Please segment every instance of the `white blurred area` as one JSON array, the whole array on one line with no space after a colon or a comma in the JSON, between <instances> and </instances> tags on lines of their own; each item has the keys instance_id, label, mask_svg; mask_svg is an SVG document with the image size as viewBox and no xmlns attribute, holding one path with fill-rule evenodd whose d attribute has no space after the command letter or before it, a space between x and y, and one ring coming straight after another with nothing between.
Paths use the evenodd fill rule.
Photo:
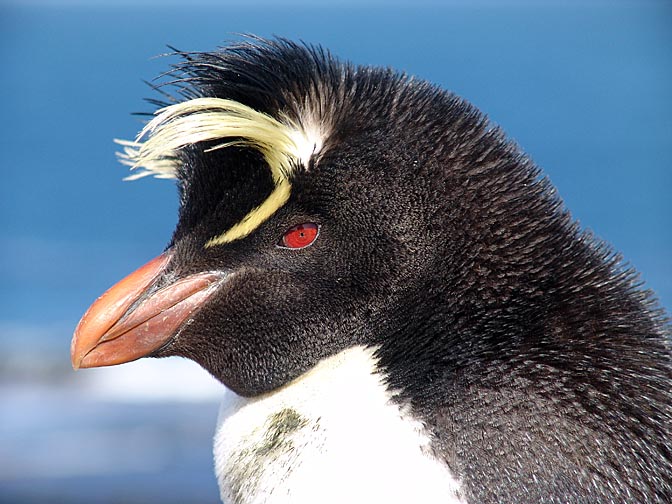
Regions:
<instances>
[{"instance_id":1,"label":"white blurred area","mask_svg":"<svg viewBox=\"0 0 672 504\"><path fill-rule=\"evenodd\" d=\"M191 402L221 400L226 389L202 368L192 361L180 358L153 359L147 358L116 366L75 371L70 366L69 349L70 339L75 323L59 323L47 325L4 322L0 320L0 386L4 389L8 386L31 386L66 387L98 400L137 401L184 401ZM39 346L27 344L39 342Z\"/></svg>"},{"instance_id":2,"label":"white blurred area","mask_svg":"<svg viewBox=\"0 0 672 504\"><path fill-rule=\"evenodd\" d=\"M82 382L77 386L81 393L103 400L119 401L164 402L168 401L201 402L221 401L226 389L204 370L192 361L179 358L170 358L166 359L143 359L119 366L104 368L80 370L76 374L76 378Z\"/></svg>"},{"instance_id":3,"label":"white blurred area","mask_svg":"<svg viewBox=\"0 0 672 504\"><path fill-rule=\"evenodd\" d=\"M220 403L229 391L194 362L179 358L145 359L114 367L73 371L69 361L69 328L45 328L0 324L0 502L4 504L40 502L87 503L216 502L218 493L212 466L212 441ZM32 339L48 342L37 347L18 344Z\"/></svg>"},{"instance_id":4,"label":"white blurred area","mask_svg":"<svg viewBox=\"0 0 672 504\"><path fill-rule=\"evenodd\" d=\"M192 361L176 357L163 359L147 358L112 367L76 370L71 370L69 356L69 341L72 323L47 327L38 325L14 324L0 322L0 387L46 386L71 388L79 394L98 400L135 401L220 401L226 389L202 368ZM27 341L38 341L42 343L38 348L26 345Z\"/></svg>"}]
</instances>

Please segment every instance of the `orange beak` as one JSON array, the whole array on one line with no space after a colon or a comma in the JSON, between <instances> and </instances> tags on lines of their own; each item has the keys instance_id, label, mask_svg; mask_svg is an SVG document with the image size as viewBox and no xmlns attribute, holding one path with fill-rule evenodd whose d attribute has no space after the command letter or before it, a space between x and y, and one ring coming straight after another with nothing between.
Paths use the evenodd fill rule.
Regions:
<instances>
[{"instance_id":1,"label":"orange beak","mask_svg":"<svg viewBox=\"0 0 672 504\"><path fill-rule=\"evenodd\" d=\"M217 289L224 275L217 272L199 273L185 277L151 292L151 288L169 263L172 255L169 251L152 260L113 286L95 301L84 314L74 333L71 345L71 360L74 369L114 365L131 361L148 355L164 346Z\"/></svg>"}]
</instances>

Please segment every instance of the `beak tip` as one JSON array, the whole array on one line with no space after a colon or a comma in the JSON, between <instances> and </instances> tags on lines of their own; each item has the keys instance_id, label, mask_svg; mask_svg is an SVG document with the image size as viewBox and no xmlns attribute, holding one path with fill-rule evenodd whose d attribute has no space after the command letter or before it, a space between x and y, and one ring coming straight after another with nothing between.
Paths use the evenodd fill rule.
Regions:
<instances>
[{"instance_id":1,"label":"beak tip","mask_svg":"<svg viewBox=\"0 0 672 504\"><path fill-rule=\"evenodd\" d=\"M72 338L70 350L71 364L74 370L113 364L106 361L106 352L95 352L99 344L105 341L106 333L109 339L109 329L115 324L128 308L163 270L169 262L172 255L169 250L149 262L113 286L97 299L86 311L77 325Z\"/></svg>"}]
</instances>

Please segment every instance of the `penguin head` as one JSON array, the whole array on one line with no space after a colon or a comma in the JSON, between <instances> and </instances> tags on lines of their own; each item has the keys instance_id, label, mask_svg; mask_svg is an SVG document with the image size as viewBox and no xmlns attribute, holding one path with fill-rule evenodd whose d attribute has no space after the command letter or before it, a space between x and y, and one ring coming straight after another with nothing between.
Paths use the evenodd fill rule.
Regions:
<instances>
[{"instance_id":1,"label":"penguin head","mask_svg":"<svg viewBox=\"0 0 672 504\"><path fill-rule=\"evenodd\" d=\"M382 367L394 368L390 384L417 398L424 394L425 384L469 371L479 381L490 375L481 368L496 368L497 381L512 376L497 367L502 362L574 365L586 357L603 359L606 347L593 341L624 327L627 344L642 345L642 333L658 333L656 318L648 318L649 299L633 288L633 276L623 270L611 251L577 228L538 169L475 108L454 95L390 70L354 66L337 60L321 49L281 40L251 41L212 53L187 53L174 69L172 82L180 92L160 109L134 142L123 142L122 161L136 169L130 179L150 175L177 180L181 202L177 227L165 252L106 293L85 314L73 337L72 358L75 367L111 365L146 356L178 355L193 359L239 395L252 396L283 386L328 357L357 344L375 348ZM627 355L634 367L645 353Z\"/></svg>"},{"instance_id":2,"label":"penguin head","mask_svg":"<svg viewBox=\"0 0 672 504\"><path fill-rule=\"evenodd\" d=\"M123 161L137 169L131 179L149 175L177 179L180 196L179 222L165 253L119 284L94 304L77 328L72 347L74 367L111 365L146 356L180 355L194 360L240 395L255 395L284 385L323 359L354 345L379 346L386 338L403 294L435 274L438 246L446 232L436 225L437 214L444 211L445 179L438 178L437 154L452 155L435 135L457 137L468 129L484 135L484 120L464 102L433 87L390 71L354 67L337 61L322 50L280 41L238 45L217 53L189 54L174 70L183 86L181 100L160 109L135 142L124 142Z\"/></svg>"}]
</instances>

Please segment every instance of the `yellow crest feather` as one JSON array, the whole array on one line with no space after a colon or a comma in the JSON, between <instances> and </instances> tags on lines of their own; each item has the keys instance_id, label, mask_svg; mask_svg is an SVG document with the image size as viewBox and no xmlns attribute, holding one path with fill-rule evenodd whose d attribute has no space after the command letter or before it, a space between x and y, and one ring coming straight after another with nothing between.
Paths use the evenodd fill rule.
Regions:
<instances>
[{"instance_id":1,"label":"yellow crest feather","mask_svg":"<svg viewBox=\"0 0 672 504\"><path fill-rule=\"evenodd\" d=\"M224 244L248 235L287 202L291 192L290 175L302 162L306 163L317 147L315 143L311 145L304 131L286 117L281 121L233 100L214 98L197 98L158 110L155 117L141 131L135 141L116 140L124 149L118 154L121 162L135 169L143 169L125 179L131 180L150 175L160 178L175 178L179 162L178 151L188 145L217 140L231 138L208 150L212 150L233 146L246 146L259 150L270 168L275 188L263 203L249 212L243 219L227 231L209 240L206 247Z\"/></svg>"}]
</instances>

